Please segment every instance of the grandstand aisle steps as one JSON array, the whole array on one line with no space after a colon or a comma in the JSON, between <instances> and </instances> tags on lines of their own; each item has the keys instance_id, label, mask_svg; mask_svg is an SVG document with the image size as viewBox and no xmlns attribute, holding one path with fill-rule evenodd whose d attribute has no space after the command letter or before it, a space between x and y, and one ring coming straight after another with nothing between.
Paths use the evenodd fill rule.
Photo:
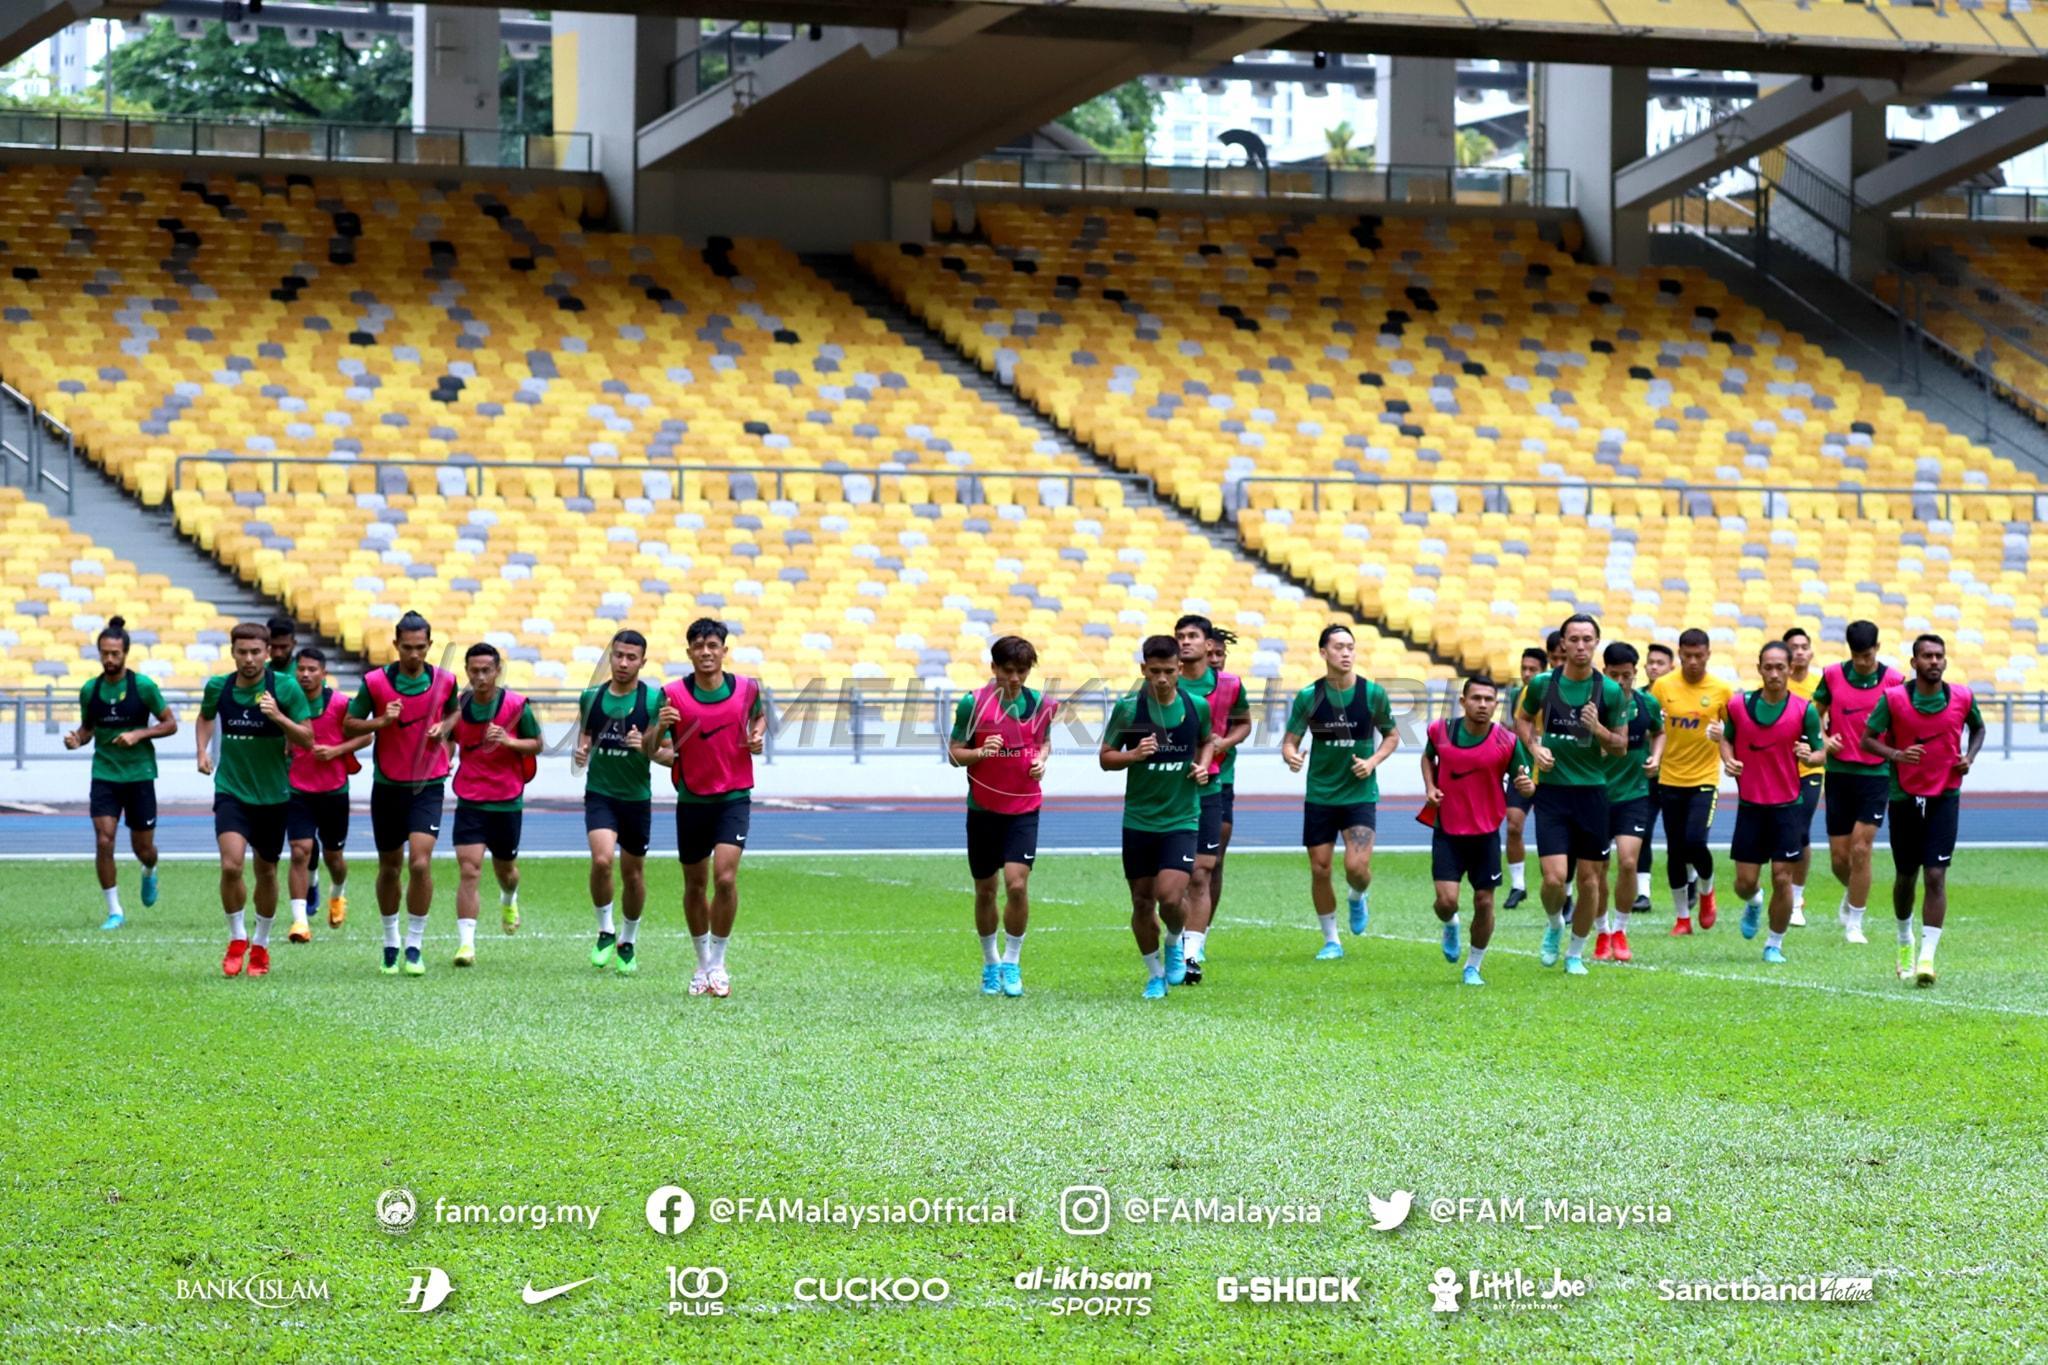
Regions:
<instances>
[{"instance_id":1,"label":"grandstand aisle steps","mask_svg":"<svg viewBox=\"0 0 2048 1365\"><path fill-rule=\"evenodd\" d=\"M284 605L249 586L177 531L168 509L146 508L82 456L76 463L76 507L67 517L62 493L46 487L38 496L53 516L68 520L72 527L133 562L140 572L164 575L238 620L257 621L288 613ZM363 661L328 638L311 639L302 630L301 643L318 643L327 651L338 685L351 689L363 670Z\"/></svg>"},{"instance_id":2,"label":"grandstand aisle steps","mask_svg":"<svg viewBox=\"0 0 2048 1365\"><path fill-rule=\"evenodd\" d=\"M1984 403L1981 387L1936 352L1922 358L1918 387L1910 375L1902 381L1896 372L1897 317L1819 264L1777 243L1773 245L1769 268L1790 290L1761 274L1752 263L1748 234L1720 234L1719 239L1741 259L1689 233L1664 233L1653 236L1652 253L1656 264L1693 266L1707 272L1747 302L1798 327L1802 335L1909 406L1954 431L1982 439ZM2048 429L2001 398L1991 404L1992 449L2039 475L2048 475Z\"/></svg>"},{"instance_id":3,"label":"grandstand aisle steps","mask_svg":"<svg viewBox=\"0 0 2048 1365\"><path fill-rule=\"evenodd\" d=\"M982 371L939 335L899 305L883 286L865 273L850 255L808 254L800 259L814 274L855 301L864 310L983 399L1009 413L1077 459L1110 472L1116 467L1092 450L1074 441L1071 435L998 380ZM1159 498L1142 487L1132 490L1134 504L1155 506L1256 570L1275 573L1309 592L1311 597L1328 604L1328 599L1280 565L1266 560L1246 547L1230 522L1207 523L1171 499ZM1437 651L1382 621L1374 622L1383 632L1439 663L1452 662Z\"/></svg>"}]
</instances>

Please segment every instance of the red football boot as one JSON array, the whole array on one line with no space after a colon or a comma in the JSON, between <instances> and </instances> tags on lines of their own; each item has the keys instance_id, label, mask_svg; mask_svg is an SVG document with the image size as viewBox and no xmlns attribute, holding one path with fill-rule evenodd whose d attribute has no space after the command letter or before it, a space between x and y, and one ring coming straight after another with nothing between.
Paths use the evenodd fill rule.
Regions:
<instances>
[{"instance_id":1,"label":"red football boot","mask_svg":"<svg viewBox=\"0 0 2048 1365\"><path fill-rule=\"evenodd\" d=\"M1593 956L1593 961L1612 961L1611 942L1613 935L1606 931L1599 931L1596 936L1595 946Z\"/></svg>"},{"instance_id":2,"label":"red football boot","mask_svg":"<svg viewBox=\"0 0 2048 1365\"><path fill-rule=\"evenodd\" d=\"M248 975L253 978L267 976L270 970L270 958L267 947L259 945L249 948L247 966Z\"/></svg>"},{"instance_id":3,"label":"red football boot","mask_svg":"<svg viewBox=\"0 0 2048 1365\"><path fill-rule=\"evenodd\" d=\"M1613 961L1626 963L1632 961L1632 954L1625 931L1618 931L1611 935L1610 949Z\"/></svg>"},{"instance_id":4,"label":"red football boot","mask_svg":"<svg viewBox=\"0 0 2048 1365\"><path fill-rule=\"evenodd\" d=\"M224 976L233 977L240 975L243 969L245 958L249 950L249 942L245 939L234 939L228 946L222 965Z\"/></svg>"},{"instance_id":5,"label":"red football boot","mask_svg":"<svg viewBox=\"0 0 2048 1365\"><path fill-rule=\"evenodd\" d=\"M1669 932L1670 936L1690 936L1694 933L1692 920L1688 917L1678 917Z\"/></svg>"},{"instance_id":6,"label":"red football boot","mask_svg":"<svg viewBox=\"0 0 2048 1365\"><path fill-rule=\"evenodd\" d=\"M1699 909L1699 926L1702 931L1709 930L1714 926L1717 916L1716 894L1710 890L1702 893Z\"/></svg>"}]
</instances>

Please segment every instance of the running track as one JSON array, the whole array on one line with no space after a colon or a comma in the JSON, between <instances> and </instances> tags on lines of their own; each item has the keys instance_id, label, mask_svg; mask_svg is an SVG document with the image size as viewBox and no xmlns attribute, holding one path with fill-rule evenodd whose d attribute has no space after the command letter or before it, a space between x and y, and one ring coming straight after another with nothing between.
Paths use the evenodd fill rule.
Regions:
<instances>
[{"instance_id":1,"label":"running track","mask_svg":"<svg viewBox=\"0 0 2048 1365\"><path fill-rule=\"evenodd\" d=\"M759 800L753 808L749 851L785 853L851 851L945 852L964 846L964 805L956 800L809 801ZM1963 844L2048 846L2048 793L1983 793L1966 796L1962 822ZM91 857L91 836L82 805L52 814L0 813L0 858ZM1041 817L1040 846L1044 850L1114 849L1119 843L1120 801L1075 798L1048 802ZM1237 799L1233 848L1299 848L1301 809L1298 798L1245 795ZM580 854L586 849L580 806L536 802L526 812L522 849L533 854ZM165 854L213 854L211 810L194 806L165 806L159 819L158 846ZM1430 832L1412 819L1417 799L1394 797L1381 804L1378 846L1387 849L1426 849ZM656 809L652 855L674 854L672 816L667 809ZM1724 796L1713 830L1716 849L1725 849L1733 831L1733 801ZM368 810L359 805L353 820L351 847L368 852ZM1815 819L1815 841L1824 845L1823 816ZM125 834L116 845L126 857Z\"/></svg>"}]
</instances>

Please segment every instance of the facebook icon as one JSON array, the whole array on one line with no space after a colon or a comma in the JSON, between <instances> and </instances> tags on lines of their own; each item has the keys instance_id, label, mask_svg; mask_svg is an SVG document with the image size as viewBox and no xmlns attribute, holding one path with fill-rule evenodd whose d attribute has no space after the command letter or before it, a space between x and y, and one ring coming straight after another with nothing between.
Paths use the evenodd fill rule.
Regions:
<instances>
[{"instance_id":1,"label":"facebook icon","mask_svg":"<svg viewBox=\"0 0 2048 1365\"><path fill-rule=\"evenodd\" d=\"M647 1222L655 1232L665 1235L676 1235L688 1229L694 1221L695 1205L692 1196L680 1186L668 1185L656 1189L648 1197L645 1208Z\"/></svg>"}]
</instances>

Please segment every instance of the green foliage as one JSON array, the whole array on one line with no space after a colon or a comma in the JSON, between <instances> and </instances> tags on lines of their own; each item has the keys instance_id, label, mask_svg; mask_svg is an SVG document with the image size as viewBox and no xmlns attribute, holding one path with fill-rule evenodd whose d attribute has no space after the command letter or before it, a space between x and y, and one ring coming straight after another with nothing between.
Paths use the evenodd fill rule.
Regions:
<instances>
[{"instance_id":1,"label":"green foliage","mask_svg":"<svg viewBox=\"0 0 2048 1365\"><path fill-rule=\"evenodd\" d=\"M1113 155L1141 158L1147 153L1163 104L1163 98L1139 80L1132 80L1093 98L1060 117L1057 122L1086 138L1100 150Z\"/></svg>"},{"instance_id":2,"label":"green foliage","mask_svg":"<svg viewBox=\"0 0 2048 1365\"><path fill-rule=\"evenodd\" d=\"M500 127L507 132L526 134L549 133L553 126L552 67L552 45L543 45L535 58L523 62L515 61L507 51L501 52L500 75ZM521 67L524 79L524 116L522 120L519 99Z\"/></svg>"},{"instance_id":3,"label":"green foliage","mask_svg":"<svg viewBox=\"0 0 2048 1365\"><path fill-rule=\"evenodd\" d=\"M1456 138L1456 149L1457 165L1464 167L1483 165L1497 155L1498 149L1493 140L1477 129L1467 128L1459 131Z\"/></svg>"},{"instance_id":4,"label":"green foliage","mask_svg":"<svg viewBox=\"0 0 2048 1365\"><path fill-rule=\"evenodd\" d=\"M1325 130L1328 149L1325 159L1331 168L1354 169L1369 169L1372 163L1373 153L1370 147L1354 146L1355 130L1352 124L1347 120Z\"/></svg>"},{"instance_id":5,"label":"green foliage","mask_svg":"<svg viewBox=\"0 0 2048 1365\"><path fill-rule=\"evenodd\" d=\"M347 48L338 32L325 32L311 48L292 48L281 29L260 28L258 41L245 45L232 43L223 24L211 23L198 41L179 38L167 22L157 22L145 36L115 49L111 61L116 91L161 116L291 119L379 125L400 124L410 118L412 59L395 40L386 38L361 53Z\"/></svg>"}]
</instances>

